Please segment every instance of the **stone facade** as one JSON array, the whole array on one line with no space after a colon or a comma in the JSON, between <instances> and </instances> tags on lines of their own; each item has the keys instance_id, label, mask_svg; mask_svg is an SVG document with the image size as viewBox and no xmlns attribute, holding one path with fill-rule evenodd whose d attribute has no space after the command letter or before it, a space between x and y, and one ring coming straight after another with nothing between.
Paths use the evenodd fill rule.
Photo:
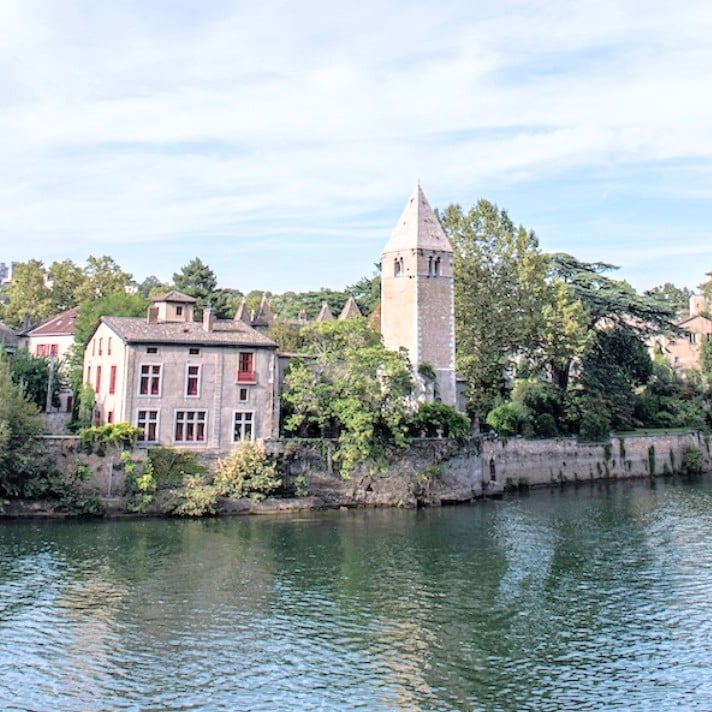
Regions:
<instances>
[{"instance_id":1,"label":"stone facade","mask_svg":"<svg viewBox=\"0 0 712 712\"><path fill-rule=\"evenodd\" d=\"M148 319L121 317L102 317L85 348L84 379L95 391L94 423L129 422L143 429L141 442L147 444L227 451L240 439L258 440L275 437L277 432L276 344L240 320L214 320L209 309L205 309L202 323L193 321L193 298L170 292L149 308Z\"/></svg>"},{"instance_id":2,"label":"stone facade","mask_svg":"<svg viewBox=\"0 0 712 712\"><path fill-rule=\"evenodd\" d=\"M382 254L381 329L385 347L394 350L406 348L417 375L419 366L429 364L437 376L437 397L445 404L457 406L455 362L453 255L452 248L419 184L411 196Z\"/></svg>"}]
</instances>

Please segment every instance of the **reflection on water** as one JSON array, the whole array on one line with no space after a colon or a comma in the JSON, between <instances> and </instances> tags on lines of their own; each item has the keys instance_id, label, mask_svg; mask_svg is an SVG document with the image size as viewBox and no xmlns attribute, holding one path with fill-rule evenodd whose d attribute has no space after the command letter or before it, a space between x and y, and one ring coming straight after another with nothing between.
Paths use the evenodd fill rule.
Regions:
<instances>
[{"instance_id":1,"label":"reflection on water","mask_svg":"<svg viewBox=\"0 0 712 712\"><path fill-rule=\"evenodd\" d=\"M417 511L382 510L315 513L296 517L247 517L206 521L52 522L9 522L0 524L0 697L8 710L283 710L304 709L431 710L691 709L712 709L712 491L708 483L624 483L535 492L526 497L465 507Z\"/></svg>"}]
</instances>

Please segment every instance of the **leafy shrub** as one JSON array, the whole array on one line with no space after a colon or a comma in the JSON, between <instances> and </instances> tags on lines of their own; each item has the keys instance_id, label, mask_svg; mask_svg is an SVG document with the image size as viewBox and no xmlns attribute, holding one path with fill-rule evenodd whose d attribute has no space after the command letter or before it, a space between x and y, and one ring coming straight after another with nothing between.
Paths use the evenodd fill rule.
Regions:
<instances>
[{"instance_id":1,"label":"leafy shrub","mask_svg":"<svg viewBox=\"0 0 712 712\"><path fill-rule=\"evenodd\" d=\"M694 446L689 444L683 447L681 465L680 470L683 475L694 475L702 473L704 466L704 457L702 452Z\"/></svg>"},{"instance_id":2,"label":"leafy shrub","mask_svg":"<svg viewBox=\"0 0 712 712\"><path fill-rule=\"evenodd\" d=\"M248 496L256 500L260 500L281 486L281 480L278 475L276 464L262 444L258 444L250 442L240 442L227 457L218 461L214 483L220 496L239 498Z\"/></svg>"},{"instance_id":3,"label":"leafy shrub","mask_svg":"<svg viewBox=\"0 0 712 712\"><path fill-rule=\"evenodd\" d=\"M103 514L104 510L99 498L99 492L95 489L87 490L83 483L92 477L92 471L87 464L82 462L77 462L74 471L64 476L60 475L54 480L53 491L58 501L57 510L72 516L99 516Z\"/></svg>"},{"instance_id":4,"label":"leafy shrub","mask_svg":"<svg viewBox=\"0 0 712 712\"><path fill-rule=\"evenodd\" d=\"M513 435L518 433L521 415L522 415L519 409L509 403L505 403L496 407L489 412L486 417L486 423L491 426L498 432L503 435Z\"/></svg>"},{"instance_id":5,"label":"leafy shrub","mask_svg":"<svg viewBox=\"0 0 712 712\"><path fill-rule=\"evenodd\" d=\"M153 465L150 459L146 459L141 475L136 475L135 468L135 464L130 461L130 457L125 459L123 455L129 453L122 453L122 460L126 474L125 484L127 496L127 509L132 512L137 513L143 513L149 510L155 498L156 486Z\"/></svg>"},{"instance_id":6,"label":"leafy shrub","mask_svg":"<svg viewBox=\"0 0 712 712\"><path fill-rule=\"evenodd\" d=\"M124 448L133 448L141 431L139 428L128 423L122 422L120 423L110 423L103 425L93 427L85 428L80 431L80 439L82 444L86 447L96 444L100 446L112 445Z\"/></svg>"},{"instance_id":7,"label":"leafy shrub","mask_svg":"<svg viewBox=\"0 0 712 712\"><path fill-rule=\"evenodd\" d=\"M216 514L218 509L218 489L213 485L206 483L205 478L197 475L186 475L183 479L182 487L172 491L167 506L168 512L177 516L198 517Z\"/></svg>"},{"instance_id":8,"label":"leafy shrub","mask_svg":"<svg viewBox=\"0 0 712 712\"><path fill-rule=\"evenodd\" d=\"M554 416L550 413L542 413L536 417L534 424L534 430L535 434L541 437L553 437L558 435L558 430Z\"/></svg>"},{"instance_id":9,"label":"leafy shrub","mask_svg":"<svg viewBox=\"0 0 712 712\"><path fill-rule=\"evenodd\" d=\"M151 462L157 490L181 487L185 476L195 476L204 477L208 471L206 467L199 462L195 454L170 448L158 448L150 448L146 459Z\"/></svg>"},{"instance_id":10,"label":"leafy shrub","mask_svg":"<svg viewBox=\"0 0 712 712\"><path fill-rule=\"evenodd\" d=\"M413 418L410 430L412 434L419 434L423 433L428 437L435 437L440 434L446 437L454 437L459 438L468 436L470 425L469 418L452 407L441 403L423 403L419 408Z\"/></svg>"},{"instance_id":11,"label":"leafy shrub","mask_svg":"<svg viewBox=\"0 0 712 712\"><path fill-rule=\"evenodd\" d=\"M579 433L581 438L585 440L596 440L608 436L610 428L610 423L606 417L592 412L587 412L582 416L579 427Z\"/></svg>"}]
</instances>

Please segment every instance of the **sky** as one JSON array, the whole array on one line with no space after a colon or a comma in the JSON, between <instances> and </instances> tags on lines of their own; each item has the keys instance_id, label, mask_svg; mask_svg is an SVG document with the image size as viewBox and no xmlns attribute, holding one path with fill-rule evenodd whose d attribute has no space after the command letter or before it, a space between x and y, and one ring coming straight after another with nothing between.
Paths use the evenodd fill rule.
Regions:
<instances>
[{"instance_id":1,"label":"sky","mask_svg":"<svg viewBox=\"0 0 712 712\"><path fill-rule=\"evenodd\" d=\"M712 4L693 0L477 0L363 0L359 2L255 0L0 0L0 261L71 260L82 266L89 255L110 255L139 282L151 274L165 281L196 256L213 269L220 287L276 292L345 287L371 274L415 184L420 183L433 208L457 203L467 209L482 197L505 209L513 221L536 231L542 250L620 266L615 276L642 290L667 282L695 289L712 265Z\"/></svg>"}]
</instances>

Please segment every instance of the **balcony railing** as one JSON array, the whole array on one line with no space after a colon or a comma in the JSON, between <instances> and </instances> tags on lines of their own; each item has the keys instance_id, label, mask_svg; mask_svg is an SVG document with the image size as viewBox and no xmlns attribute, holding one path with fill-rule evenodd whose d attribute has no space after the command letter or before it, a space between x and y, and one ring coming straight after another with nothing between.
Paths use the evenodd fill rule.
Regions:
<instances>
[{"instance_id":1,"label":"balcony railing","mask_svg":"<svg viewBox=\"0 0 712 712\"><path fill-rule=\"evenodd\" d=\"M255 371L237 371L237 383L255 383Z\"/></svg>"}]
</instances>

